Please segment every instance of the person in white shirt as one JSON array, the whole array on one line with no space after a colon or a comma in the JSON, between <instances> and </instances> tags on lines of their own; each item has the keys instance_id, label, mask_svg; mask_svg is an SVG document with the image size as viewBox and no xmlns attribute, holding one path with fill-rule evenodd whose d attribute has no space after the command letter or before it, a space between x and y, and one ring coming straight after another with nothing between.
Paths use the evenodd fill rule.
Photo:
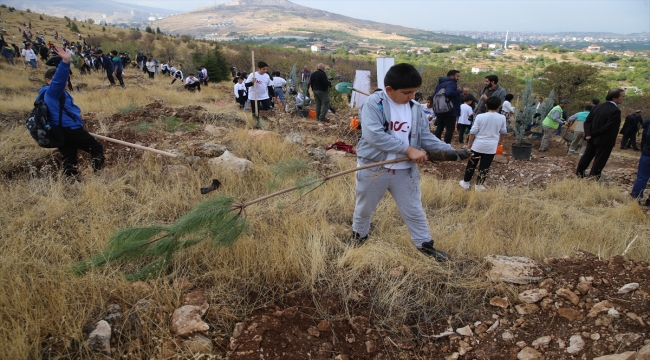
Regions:
<instances>
[{"instance_id":1,"label":"person in white shirt","mask_svg":"<svg viewBox=\"0 0 650 360\"><path fill-rule=\"evenodd\" d=\"M259 110L269 110L271 107L271 101L269 95L270 87L272 87L271 79L267 73L269 65L262 61L258 63L258 70L255 72L250 74L245 82L245 86L248 88L248 98L251 104L252 113L255 114L257 106L259 106ZM257 105L255 102L257 99Z\"/></svg>"},{"instance_id":2,"label":"person in white shirt","mask_svg":"<svg viewBox=\"0 0 650 360\"><path fill-rule=\"evenodd\" d=\"M174 78L171 83L172 85L178 79L180 79L182 82L184 78L181 70L176 70L176 69L172 67L173 68L169 69L174 71L170 73Z\"/></svg>"},{"instance_id":3,"label":"person in white shirt","mask_svg":"<svg viewBox=\"0 0 650 360\"><path fill-rule=\"evenodd\" d=\"M162 63L161 66L161 72L164 76L165 75L169 72L169 68L167 63Z\"/></svg>"},{"instance_id":4,"label":"person in white shirt","mask_svg":"<svg viewBox=\"0 0 650 360\"><path fill-rule=\"evenodd\" d=\"M206 86L208 85L208 81L209 79L207 69L203 66L201 66L200 69L201 69L200 72L199 77L202 83Z\"/></svg>"},{"instance_id":5,"label":"person in white shirt","mask_svg":"<svg viewBox=\"0 0 650 360\"><path fill-rule=\"evenodd\" d=\"M428 121L430 123L436 118L433 109L433 96L429 96L428 98L427 96L427 100L426 104L421 104L422 108L422 112L424 116Z\"/></svg>"},{"instance_id":6,"label":"person in white shirt","mask_svg":"<svg viewBox=\"0 0 650 360\"><path fill-rule=\"evenodd\" d=\"M238 82L234 86L234 93L236 101L236 102L240 104L240 109L243 109L245 105L247 96L247 91L246 87L243 82L245 80L241 77L236 78Z\"/></svg>"},{"instance_id":7,"label":"person in white shirt","mask_svg":"<svg viewBox=\"0 0 650 360\"><path fill-rule=\"evenodd\" d=\"M190 73L188 77L186 78L184 88L191 91L194 91L194 89L198 90L200 92L201 90L200 84L201 86L201 84L198 78L195 77L194 74Z\"/></svg>"},{"instance_id":8,"label":"person in white shirt","mask_svg":"<svg viewBox=\"0 0 650 360\"><path fill-rule=\"evenodd\" d=\"M284 87L286 84L286 80L282 78L280 72L275 70L274 75L272 82L274 90L274 94L276 99L279 98L281 102L283 110L284 109L286 104L285 102L284 91Z\"/></svg>"},{"instance_id":9,"label":"person in white shirt","mask_svg":"<svg viewBox=\"0 0 650 360\"><path fill-rule=\"evenodd\" d=\"M23 58L23 62L25 62L29 63L33 70L37 68L37 61L38 63L37 57L33 49L32 50L32 45L31 43L27 43L24 48L21 52L21 54Z\"/></svg>"},{"instance_id":10,"label":"person in white shirt","mask_svg":"<svg viewBox=\"0 0 650 360\"><path fill-rule=\"evenodd\" d=\"M468 132L472 125L471 118L473 114L473 110L470 104L475 100L471 98L465 98L465 102L460 106L460 113L458 122L457 126L458 132L459 144L464 144L464 136L466 132Z\"/></svg>"},{"instance_id":11,"label":"person in white shirt","mask_svg":"<svg viewBox=\"0 0 650 360\"><path fill-rule=\"evenodd\" d=\"M512 116L514 113L514 108L511 103L510 101L514 98L514 94L507 94L505 98L505 100L502 105L500 113L506 117L506 123L508 128L510 125L510 120Z\"/></svg>"},{"instance_id":12,"label":"person in white shirt","mask_svg":"<svg viewBox=\"0 0 650 360\"><path fill-rule=\"evenodd\" d=\"M485 102L489 112L477 115L471 129L468 144L473 154L468 161L464 177L459 184L464 190L469 190L471 181L478 164L479 166L479 172L475 186L475 191L481 191L485 190L484 184L491 164L497 150L497 146L501 144L506 133L506 120L504 115L497 113L497 111L501 105L501 100L497 97L493 96L488 98Z\"/></svg>"}]
</instances>

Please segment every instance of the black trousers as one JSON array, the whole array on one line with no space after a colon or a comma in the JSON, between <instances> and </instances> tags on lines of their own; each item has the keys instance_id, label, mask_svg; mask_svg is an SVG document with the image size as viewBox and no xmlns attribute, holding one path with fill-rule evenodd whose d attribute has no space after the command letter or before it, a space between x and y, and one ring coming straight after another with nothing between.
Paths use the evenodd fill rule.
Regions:
<instances>
[{"instance_id":1,"label":"black trousers","mask_svg":"<svg viewBox=\"0 0 650 360\"><path fill-rule=\"evenodd\" d=\"M107 70L106 75L106 76L110 84L115 85L115 82L112 72L108 72Z\"/></svg>"},{"instance_id":2,"label":"black trousers","mask_svg":"<svg viewBox=\"0 0 650 360\"><path fill-rule=\"evenodd\" d=\"M632 147L634 150L638 150L638 148L636 142L636 132L629 134L623 134L622 140L621 143L621 149L624 149Z\"/></svg>"},{"instance_id":3,"label":"black trousers","mask_svg":"<svg viewBox=\"0 0 650 360\"><path fill-rule=\"evenodd\" d=\"M118 71L115 74L115 76L119 82L121 86L124 86L124 80L123 82L122 72Z\"/></svg>"},{"instance_id":4,"label":"black trousers","mask_svg":"<svg viewBox=\"0 0 650 360\"><path fill-rule=\"evenodd\" d=\"M479 172L476 183L478 185L482 185L486 180L489 169L494 158L495 154L485 154L472 151L472 156L468 160L463 181L470 182L474 175L478 163L479 168Z\"/></svg>"},{"instance_id":5,"label":"black trousers","mask_svg":"<svg viewBox=\"0 0 650 360\"><path fill-rule=\"evenodd\" d=\"M104 155L103 146L91 135L84 128L72 129L64 127L62 128L65 141L65 145L63 147L59 147L58 149L62 156L63 170L65 175L70 176L74 176L78 174L77 152L80 150L90 153L91 157L92 168L96 171L102 169L104 162Z\"/></svg>"},{"instance_id":6,"label":"black trousers","mask_svg":"<svg viewBox=\"0 0 650 360\"><path fill-rule=\"evenodd\" d=\"M257 100L257 104L259 104L259 110L267 110L271 109L271 99L266 99L262 100ZM256 105L255 101L250 101L251 108L253 115L255 114L256 106Z\"/></svg>"},{"instance_id":7,"label":"black trousers","mask_svg":"<svg viewBox=\"0 0 650 360\"><path fill-rule=\"evenodd\" d=\"M185 89L189 90L194 91L194 89L196 89L200 92L201 91L200 82L197 81L197 82L190 84L188 84L184 85Z\"/></svg>"},{"instance_id":8,"label":"black trousers","mask_svg":"<svg viewBox=\"0 0 650 360\"><path fill-rule=\"evenodd\" d=\"M472 125L460 124L460 122L457 126L458 132L459 144L463 144L464 142L464 137L466 129L470 129Z\"/></svg>"},{"instance_id":9,"label":"black trousers","mask_svg":"<svg viewBox=\"0 0 650 360\"><path fill-rule=\"evenodd\" d=\"M589 141L587 143L586 149L578 164L576 175L581 178L586 176L586 170L593 159L593 164L590 171L589 176L595 176L599 178L605 166L614 146L601 146L595 145Z\"/></svg>"},{"instance_id":10,"label":"black trousers","mask_svg":"<svg viewBox=\"0 0 650 360\"><path fill-rule=\"evenodd\" d=\"M437 121L438 125L435 131L435 136L442 140L447 144L451 143L451 142L456 125L456 117L454 116L442 115L437 117ZM441 137L444 129L445 133L444 139Z\"/></svg>"}]
</instances>

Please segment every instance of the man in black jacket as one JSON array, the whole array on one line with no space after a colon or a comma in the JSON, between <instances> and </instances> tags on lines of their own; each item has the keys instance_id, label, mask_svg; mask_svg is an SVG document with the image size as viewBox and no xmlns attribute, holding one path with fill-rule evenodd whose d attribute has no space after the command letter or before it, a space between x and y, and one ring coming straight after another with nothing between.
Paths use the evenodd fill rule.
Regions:
<instances>
[{"instance_id":1,"label":"man in black jacket","mask_svg":"<svg viewBox=\"0 0 650 360\"><path fill-rule=\"evenodd\" d=\"M443 113L436 113L437 123L437 127L434 135L443 141L442 134L445 130L444 142L450 145L453 135L457 119L460 114L461 96L461 90L457 88L457 83L460 77L460 72L457 70L449 70L446 77L439 77L439 82L434 91L434 98L440 89L445 88L445 95L448 101L452 103L452 108L449 112Z\"/></svg>"},{"instance_id":2,"label":"man in black jacket","mask_svg":"<svg viewBox=\"0 0 650 360\"><path fill-rule=\"evenodd\" d=\"M329 109L330 99L328 91L331 86L331 84L325 72L325 66L322 62L317 65L317 71L311 74L310 79L310 86L314 93L317 120L323 122L329 122L329 119L325 118Z\"/></svg>"},{"instance_id":3,"label":"man in black jacket","mask_svg":"<svg viewBox=\"0 0 650 360\"><path fill-rule=\"evenodd\" d=\"M621 89L613 89L608 92L605 102L595 107L587 117L584 126L585 138L587 141L587 146L584 154L579 161L575 174L579 177L585 177L587 168L593 159L594 161L589 176L595 176L599 178L603 169L607 162L612 150L615 145L621 122L621 111L618 107L626 98L625 90Z\"/></svg>"},{"instance_id":4,"label":"man in black jacket","mask_svg":"<svg viewBox=\"0 0 650 360\"><path fill-rule=\"evenodd\" d=\"M621 149L627 149L632 147L634 151L639 151L639 148L637 148L636 139L636 135L639 129L643 124L643 120L641 114L643 110L636 110L636 112L627 116L625 120L624 124L619 133L623 135L621 143Z\"/></svg>"},{"instance_id":5,"label":"man in black jacket","mask_svg":"<svg viewBox=\"0 0 650 360\"><path fill-rule=\"evenodd\" d=\"M645 127L641 138L646 140L642 142L642 154L639 160L637 175L636 181L633 186L631 194L633 198L639 199L639 200L643 198L644 189L647 187L648 182L650 179L650 127ZM643 204L645 206L650 206L650 196L648 196Z\"/></svg>"}]
</instances>

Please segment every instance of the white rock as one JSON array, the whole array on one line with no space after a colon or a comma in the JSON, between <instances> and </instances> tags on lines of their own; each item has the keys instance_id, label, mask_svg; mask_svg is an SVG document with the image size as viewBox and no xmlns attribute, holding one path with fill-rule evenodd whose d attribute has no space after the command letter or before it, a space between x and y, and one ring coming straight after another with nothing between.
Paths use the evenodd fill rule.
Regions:
<instances>
[{"instance_id":1,"label":"white rock","mask_svg":"<svg viewBox=\"0 0 650 360\"><path fill-rule=\"evenodd\" d=\"M498 319L494 322L495 323L491 325L486 332L489 333L493 332L494 331L498 328L500 323Z\"/></svg>"},{"instance_id":2,"label":"white rock","mask_svg":"<svg viewBox=\"0 0 650 360\"><path fill-rule=\"evenodd\" d=\"M635 359L636 355L636 351L628 351L626 352L617 354L607 355L599 357L594 358L593 360L630 360Z\"/></svg>"},{"instance_id":3,"label":"white rock","mask_svg":"<svg viewBox=\"0 0 650 360\"><path fill-rule=\"evenodd\" d=\"M502 281L519 284L526 284L540 281L543 277L544 274L541 268L531 259L523 257L510 257L498 255L488 255L485 259L493 265L487 276L493 281Z\"/></svg>"},{"instance_id":4,"label":"white rock","mask_svg":"<svg viewBox=\"0 0 650 360\"><path fill-rule=\"evenodd\" d=\"M194 151L194 155L204 157L211 157L209 158L221 156L227 149L225 146L211 142L206 142L199 145L197 149Z\"/></svg>"},{"instance_id":5,"label":"white rock","mask_svg":"<svg viewBox=\"0 0 650 360\"><path fill-rule=\"evenodd\" d=\"M610 309L609 309L607 313L611 316L615 318L619 318L620 314L619 313L616 309L612 308Z\"/></svg>"},{"instance_id":6,"label":"white rock","mask_svg":"<svg viewBox=\"0 0 650 360\"><path fill-rule=\"evenodd\" d=\"M204 131L205 132L216 137L221 137L230 131L227 128L223 127L217 127L213 125L207 125L205 126Z\"/></svg>"},{"instance_id":7,"label":"white rock","mask_svg":"<svg viewBox=\"0 0 650 360\"><path fill-rule=\"evenodd\" d=\"M544 289L530 289L532 290L527 290L523 292L518 295L520 301L531 304L537 302L548 295L548 291Z\"/></svg>"},{"instance_id":8,"label":"white rock","mask_svg":"<svg viewBox=\"0 0 650 360\"><path fill-rule=\"evenodd\" d=\"M580 335L573 335L572 337L571 335L569 342L569 346L566 351L570 354L576 354L583 350L585 346L585 342L584 341Z\"/></svg>"},{"instance_id":9,"label":"white rock","mask_svg":"<svg viewBox=\"0 0 650 360\"><path fill-rule=\"evenodd\" d=\"M248 160L237 157L229 151L225 151L221 156L214 158L208 160L208 166L215 171L228 172L235 173L241 175L247 175L254 166L252 162Z\"/></svg>"},{"instance_id":10,"label":"white rock","mask_svg":"<svg viewBox=\"0 0 650 360\"><path fill-rule=\"evenodd\" d=\"M541 353L534 349L530 347L524 347L517 355L517 359L520 360L539 360L544 359L544 358Z\"/></svg>"},{"instance_id":11,"label":"white rock","mask_svg":"<svg viewBox=\"0 0 650 360\"><path fill-rule=\"evenodd\" d=\"M510 340L514 339L514 335L509 331L507 331L507 330L503 332L502 335L503 340Z\"/></svg>"},{"instance_id":12,"label":"white rock","mask_svg":"<svg viewBox=\"0 0 650 360\"><path fill-rule=\"evenodd\" d=\"M87 345L94 351L100 352L107 355L111 355L110 341L111 337L111 328L107 321L102 320L97 323L95 328L90 334L87 341Z\"/></svg>"},{"instance_id":13,"label":"white rock","mask_svg":"<svg viewBox=\"0 0 650 360\"><path fill-rule=\"evenodd\" d=\"M620 294L625 294L635 290L639 288L639 283L638 283L632 282L634 283L629 283L620 288L617 293Z\"/></svg>"},{"instance_id":14,"label":"white rock","mask_svg":"<svg viewBox=\"0 0 650 360\"><path fill-rule=\"evenodd\" d=\"M456 329L456 333L463 336L472 336L474 335L472 330L469 325L465 326L466 327Z\"/></svg>"},{"instance_id":15,"label":"white rock","mask_svg":"<svg viewBox=\"0 0 650 360\"><path fill-rule=\"evenodd\" d=\"M182 342L182 346L188 351L192 353L209 353L213 351L214 346L211 339L201 334L197 334L191 338Z\"/></svg>"},{"instance_id":16,"label":"white rock","mask_svg":"<svg viewBox=\"0 0 650 360\"><path fill-rule=\"evenodd\" d=\"M541 346L548 345L551 341L552 340L551 336L542 336L544 337L540 337L533 341L532 344L534 346Z\"/></svg>"},{"instance_id":17,"label":"white rock","mask_svg":"<svg viewBox=\"0 0 650 360\"><path fill-rule=\"evenodd\" d=\"M595 341L599 340L601 337L602 336L598 333L594 333L590 335L590 338Z\"/></svg>"},{"instance_id":18,"label":"white rock","mask_svg":"<svg viewBox=\"0 0 650 360\"><path fill-rule=\"evenodd\" d=\"M174 334L183 337L187 337L193 334L209 330L209 326L201 319L205 312L201 307L193 305L185 305L175 310L172 316L171 323L171 329Z\"/></svg>"}]
</instances>

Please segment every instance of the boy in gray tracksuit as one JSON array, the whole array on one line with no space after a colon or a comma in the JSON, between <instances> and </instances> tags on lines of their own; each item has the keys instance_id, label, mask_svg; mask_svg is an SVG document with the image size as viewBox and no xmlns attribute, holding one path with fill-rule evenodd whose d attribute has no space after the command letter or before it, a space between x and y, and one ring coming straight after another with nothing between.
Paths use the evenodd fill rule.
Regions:
<instances>
[{"instance_id":1,"label":"boy in gray tracksuit","mask_svg":"<svg viewBox=\"0 0 650 360\"><path fill-rule=\"evenodd\" d=\"M427 161L427 154L422 150L454 150L451 146L438 139L429 130L429 124L422 114L421 107L413 101L416 90L421 86L422 79L417 70L411 65L402 63L392 66L385 76L384 83L385 87L384 91L376 92L367 99L360 112L362 135L357 147L358 167L395 158L409 157L409 161L356 171L356 202L352 225L353 235L345 241L350 245L362 245L367 238L372 214L386 191L391 193L409 230L413 242L420 251L438 261L447 261L449 255L434 248L427 220L421 203L420 175L416 164Z\"/></svg>"}]
</instances>

